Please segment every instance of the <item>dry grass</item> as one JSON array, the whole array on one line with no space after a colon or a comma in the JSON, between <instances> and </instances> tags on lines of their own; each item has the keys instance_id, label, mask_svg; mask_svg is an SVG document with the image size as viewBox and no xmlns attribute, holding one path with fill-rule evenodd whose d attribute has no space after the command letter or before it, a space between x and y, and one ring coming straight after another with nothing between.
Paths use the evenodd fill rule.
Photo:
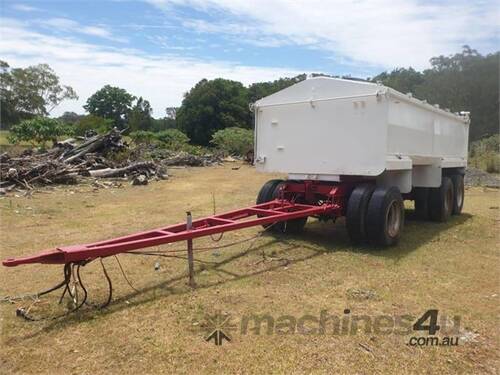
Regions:
<instances>
[{"instance_id":1,"label":"dry grass","mask_svg":"<svg viewBox=\"0 0 500 375\"><path fill-rule=\"evenodd\" d=\"M105 260L115 285L114 303L102 312L88 308L61 320L30 323L14 316L15 305L2 303L1 369L3 373L210 373L428 373L496 373L499 353L498 338L499 291L498 262L498 191L471 188L467 192L464 214L444 224L408 221L400 246L381 251L349 245L342 221L335 224L310 221L301 237L279 239L266 235L258 239L250 250L247 243L224 250L199 254L196 258L218 264L198 265L197 289L193 291L186 286L185 260L160 260L160 271L153 271L157 259L121 255L120 260L139 293L133 291L123 280L113 258ZM94 191L86 187L67 188L51 194L37 194L32 198L0 198L2 225L2 258L16 256L59 245L88 242L181 221L188 208L198 217L212 213L211 192L215 193L218 212L252 204L260 187L270 176L258 174L248 166L234 170L227 166L174 171L171 179L146 186ZM437 308L443 313L462 316L462 328L478 334L476 341L463 343L453 348L434 347L418 348L405 345L407 338L395 335L358 334L353 336L332 335L233 335L233 342L217 347L204 341L198 325L203 318L219 309L232 315L236 321L245 314L271 313L275 317L286 314L303 315L307 313L317 316L322 308L340 316L346 307L356 314L420 315L429 308ZM29 293L54 284L61 276L60 266L34 265L1 270L1 295ZM83 276L94 300L105 298L105 286L97 261L85 267ZM225 235L223 243L256 235L258 227ZM373 291L376 297L363 300L352 299L348 292L354 288ZM34 313L49 313L49 306L55 306L58 296L54 295L35 307ZM209 245L210 239L195 240L195 245Z\"/></svg>"}]
</instances>

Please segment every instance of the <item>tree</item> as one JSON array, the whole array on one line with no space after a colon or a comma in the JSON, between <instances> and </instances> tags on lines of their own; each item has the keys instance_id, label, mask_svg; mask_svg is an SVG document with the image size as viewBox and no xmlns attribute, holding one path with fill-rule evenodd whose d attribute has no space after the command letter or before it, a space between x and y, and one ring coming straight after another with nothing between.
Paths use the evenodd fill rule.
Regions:
<instances>
[{"instance_id":1,"label":"tree","mask_svg":"<svg viewBox=\"0 0 500 375\"><path fill-rule=\"evenodd\" d=\"M168 129L163 131L156 133L156 139L163 143L168 148L175 150L181 148L189 142L189 138L184 133L177 129Z\"/></svg>"},{"instance_id":2,"label":"tree","mask_svg":"<svg viewBox=\"0 0 500 375\"><path fill-rule=\"evenodd\" d=\"M69 128L58 120L44 117L38 117L30 120L25 120L18 124L11 127L8 138L10 143L18 143L24 141L30 142L34 145L37 144L45 148L46 142L49 141L56 142L58 137L68 134L72 131Z\"/></svg>"},{"instance_id":3,"label":"tree","mask_svg":"<svg viewBox=\"0 0 500 375\"><path fill-rule=\"evenodd\" d=\"M73 125L77 123L83 118L85 117L84 115L80 115L74 112L65 111L58 119L60 121L66 124L70 124Z\"/></svg>"},{"instance_id":4,"label":"tree","mask_svg":"<svg viewBox=\"0 0 500 375\"><path fill-rule=\"evenodd\" d=\"M498 92L500 51L495 53L484 56L468 46L463 46L462 52L449 56L438 56L430 59L431 68L425 70L421 73L410 69L399 68L389 73L385 72L372 79L375 81L380 80L383 84L403 92L413 92L416 97L434 104L438 104L443 108L449 108L452 112L465 111L471 111L471 122L469 139L471 142L487 136L498 134L499 115L498 106Z\"/></svg>"},{"instance_id":5,"label":"tree","mask_svg":"<svg viewBox=\"0 0 500 375\"><path fill-rule=\"evenodd\" d=\"M121 129L125 129L129 114L132 108L132 104L135 98L125 90L117 87L113 87L109 85L105 85L105 86L89 97L84 108L87 111L92 115L112 120L114 125L115 126Z\"/></svg>"},{"instance_id":6,"label":"tree","mask_svg":"<svg viewBox=\"0 0 500 375\"><path fill-rule=\"evenodd\" d=\"M464 46L462 52L451 56L440 56L431 59L431 68L424 71L424 83L415 91L418 96L426 99L431 103L438 103L443 107L448 108L452 111L471 111L470 142L488 136L498 134L499 118L498 95L500 52L484 56L468 46Z\"/></svg>"},{"instance_id":7,"label":"tree","mask_svg":"<svg viewBox=\"0 0 500 375\"><path fill-rule=\"evenodd\" d=\"M253 149L253 139L254 135L252 130L234 127L231 127L215 132L212 138L211 143L221 150L228 154L241 155L245 155Z\"/></svg>"},{"instance_id":8,"label":"tree","mask_svg":"<svg viewBox=\"0 0 500 375\"><path fill-rule=\"evenodd\" d=\"M418 72L411 67L407 69L405 68L398 68L389 73L384 72L373 78L372 81L376 82L380 81L385 85L403 93L415 93L416 89L420 85L424 82L424 78L422 73Z\"/></svg>"},{"instance_id":9,"label":"tree","mask_svg":"<svg viewBox=\"0 0 500 375\"><path fill-rule=\"evenodd\" d=\"M78 99L78 97L73 89L70 86L60 85L59 78L47 64L41 64L24 68L10 68L9 64L0 60L0 99L2 110L2 125L8 127L25 118L29 118L35 116L46 116L59 104L66 99Z\"/></svg>"},{"instance_id":10,"label":"tree","mask_svg":"<svg viewBox=\"0 0 500 375\"><path fill-rule=\"evenodd\" d=\"M152 121L151 130L155 132L158 132L163 130L172 129L176 128L176 120L171 118L166 117L159 119L154 119L153 117Z\"/></svg>"},{"instance_id":11,"label":"tree","mask_svg":"<svg viewBox=\"0 0 500 375\"><path fill-rule=\"evenodd\" d=\"M89 131L94 131L98 133L104 133L112 129L114 124L112 120L92 115L85 115L87 116L82 116L74 126L74 133L79 136L83 136Z\"/></svg>"},{"instance_id":12,"label":"tree","mask_svg":"<svg viewBox=\"0 0 500 375\"><path fill-rule=\"evenodd\" d=\"M144 130L152 130L153 122L152 113L152 109L150 103L146 100L141 97L139 97L130 112L128 119L128 125L131 131Z\"/></svg>"},{"instance_id":13,"label":"tree","mask_svg":"<svg viewBox=\"0 0 500 375\"><path fill-rule=\"evenodd\" d=\"M151 144L155 138L155 133L154 133L150 131L138 130L130 133L130 137L135 144Z\"/></svg>"},{"instance_id":14,"label":"tree","mask_svg":"<svg viewBox=\"0 0 500 375\"><path fill-rule=\"evenodd\" d=\"M277 80L270 82L262 82L251 84L248 90L249 92L249 102L252 103L264 97L286 88L290 86L306 79L307 78L306 74L302 74L291 78L281 78ZM320 76L318 73L314 76Z\"/></svg>"},{"instance_id":15,"label":"tree","mask_svg":"<svg viewBox=\"0 0 500 375\"><path fill-rule=\"evenodd\" d=\"M249 128L252 126L251 115L248 106L249 101L247 89L239 82L222 79L209 80L204 79L196 84L185 96L183 100L182 105L176 113L176 120L178 128L184 132L190 138L193 143L203 145L208 145L213 134L218 130L230 127L238 127Z\"/></svg>"},{"instance_id":16,"label":"tree","mask_svg":"<svg viewBox=\"0 0 500 375\"><path fill-rule=\"evenodd\" d=\"M176 107L166 107L166 116L168 119L172 119L175 120L177 111L179 109Z\"/></svg>"}]
</instances>

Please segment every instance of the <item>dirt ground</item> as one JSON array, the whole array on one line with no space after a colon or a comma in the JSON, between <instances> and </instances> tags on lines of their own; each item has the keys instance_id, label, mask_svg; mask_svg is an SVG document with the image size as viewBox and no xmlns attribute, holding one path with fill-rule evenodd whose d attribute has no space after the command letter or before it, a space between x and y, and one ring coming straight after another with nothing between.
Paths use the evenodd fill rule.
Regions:
<instances>
[{"instance_id":1,"label":"dirt ground","mask_svg":"<svg viewBox=\"0 0 500 375\"><path fill-rule=\"evenodd\" d=\"M497 189L471 188L466 191L464 213L447 223L440 224L408 220L399 246L383 250L351 246L342 221L323 223L310 219L303 234L293 237L276 237L266 233L253 241L197 254L196 290L186 286L186 260L120 255L119 259L136 292L125 281L114 258L105 258L104 263L113 281L113 303L103 311L87 306L62 319L28 322L15 315L16 307L31 305L31 300L1 303L1 373L89 374L94 373L301 373L384 374L393 373L494 374L498 372L500 299L498 232L500 199ZM259 187L272 176L256 173L249 165L233 171L235 163L225 166L170 170L171 179L144 186L95 190L84 186L69 187L28 197L0 197L2 258L24 255L55 246L89 242L183 221L186 209L196 217L212 214L215 205L217 212L253 204ZM461 328L448 336L459 337L458 346L411 346L408 341L414 336L430 337L424 332L374 331L368 323L353 329L351 319L345 331L335 332L333 324L324 331L299 331L299 321L312 330L324 312L345 319L363 315L372 323L382 315L390 318L410 315L413 322L429 309L437 309L439 316L458 317ZM36 292L57 283L62 277L61 266L30 265L11 268L1 267L0 297ZM106 300L106 283L97 260L82 269L82 276L93 302ZM217 314L228 319L221 329L232 339L219 346L206 339L212 329L210 317ZM44 297L29 311L35 316L49 316L58 312L59 293ZM275 321L274 329L243 332L244 320L264 314ZM227 234L217 245L254 237L261 229L252 228ZM195 247L215 245L210 239L195 240ZM297 326L277 327L285 321L296 322ZM178 248L182 243L163 247Z\"/></svg>"}]
</instances>

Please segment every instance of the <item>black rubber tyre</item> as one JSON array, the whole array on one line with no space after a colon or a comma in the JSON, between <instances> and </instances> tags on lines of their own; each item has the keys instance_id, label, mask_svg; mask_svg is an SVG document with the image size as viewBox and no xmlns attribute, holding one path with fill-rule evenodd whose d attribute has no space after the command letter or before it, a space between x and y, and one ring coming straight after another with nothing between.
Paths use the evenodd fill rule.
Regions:
<instances>
[{"instance_id":1,"label":"black rubber tyre","mask_svg":"<svg viewBox=\"0 0 500 375\"><path fill-rule=\"evenodd\" d=\"M429 220L429 188L421 187L415 187L414 191L415 217L420 220Z\"/></svg>"},{"instance_id":2,"label":"black rubber tyre","mask_svg":"<svg viewBox=\"0 0 500 375\"><path fill-rule=\"evenodd\" d=\"M279 179L273 179L275 180L270 180L265 183L261 188L258 195L256 200L256 204L260 204L265 203L274 199L274 193L278 185L284 181ZM267 228L271 224L266 224L262 226L264 227L262 228ZM262 216L258 215L256 216L260 217Z\"/></svg>"},{"instance_id":3,"label":"black rubber tyre","mask_svg":"<svg viewBox=\"0 0 500 375\"><path fill-rule=\"evenodd\" d=\"M273 195L277 186L284 181L279 179L273 179L275 180L270 180L265 183L260 190L256 200L256 204L260 204L273 200Z\"/></svg>"},{"instance_id":4,"label":"black rubber tyre","mask_svg":"<svg viewBox=\"0 0 500 375\"><path fill-rule=\"evenodd\" d=\"M367 239L365 218L369 202L373 192L375 189L375 185L358 185L352 192L347 203L346 222L346 226L350 240L355 244L359 244L365 242Z\"/></svg>"},{"instance_id":5,"label":"black rubber tyre","mask_svg":"<svg viewBox=\"0 0 500 375\"><path fill-rule=\"evenodd\" d=\"M430 188L429 195L429 213L431 220L438 222L446 222L451 215L453 209L454 195L454 190L452 181L449 177L443 176L441 186L437 188Z\"/></svg>"},{"instance_id":6,"label":"black rubber tyre","mask_svg":"<svg viewBox=\"0 0 500 375\"><path fill-rule=\"evenodd\" d=\"M281 222L275 223L271 229L273 231L277 233L281 233L296 234L301 233L306 223L308 218L305 217L303 218L294 219ZM272 199L278 198L279 193L279 189L281 184L277 184L273 193ZM297 203L301 203L298 200Z\"/></svg>"},{"instance_id":7,"label":"black rubber tyre","mask_svg":"<svg viewBox=\"0 0 500 375\"><path fill-rule=\"evenodd\" d=\"M375 245L382 246L389 246L394 245L398 242L404 226L404 206L401 194L397 187L392 187L388 188L382 187L377 187L373 193L369 202L366 217L366 229L369 242Z\"/></svg>"},{"instance_id":8,"label":"black rubber tyre","mask_svg":"<svg viewBox=\"0 0 500 375\"><path fill-rule=\"evenodd\" d=\"M454 197L453 202L452 215L459 215L461 214L464 202L464 179L463 175L459 174L451 175L451 179L453 184Z\"/></svg>"}]
</instances>

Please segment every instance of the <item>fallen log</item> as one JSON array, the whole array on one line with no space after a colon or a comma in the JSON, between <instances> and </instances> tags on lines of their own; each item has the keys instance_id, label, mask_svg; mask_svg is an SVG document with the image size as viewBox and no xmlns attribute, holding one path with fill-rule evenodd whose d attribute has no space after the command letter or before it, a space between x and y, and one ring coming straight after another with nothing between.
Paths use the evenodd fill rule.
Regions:
<instances>
[{"instance_id":1,"label":"fallen log","mask_svg":"<svg viewBox=\"0 0 500 375\"><path fill-rule=\"evenodd\" d=\"M147 171L151 170L155 170L156 168L155 164L151 162L142 162L136 163L131 165L120 168L109 168L94 170L90 170L89 173L91 177L107 178L112 177L121 177L129 174L133 172L147 170Z\"/></svg>"},{"instance_id":2,"label":"fallen log","mask_svg":"<svg viewBox=\"0 0 500 375\"><path fill-rule=\"evenodd\" d=\"M121 132L115 129L105 134L101 135L97 135L90 138L79 146L73 148L68 150L61 155L60 160L66 163L71 163L71 162L81 158L87 154L95 152L102 149L111 150L115 150L123 148L124 146L121 139Z\"/></svg>"}]
</instances>

